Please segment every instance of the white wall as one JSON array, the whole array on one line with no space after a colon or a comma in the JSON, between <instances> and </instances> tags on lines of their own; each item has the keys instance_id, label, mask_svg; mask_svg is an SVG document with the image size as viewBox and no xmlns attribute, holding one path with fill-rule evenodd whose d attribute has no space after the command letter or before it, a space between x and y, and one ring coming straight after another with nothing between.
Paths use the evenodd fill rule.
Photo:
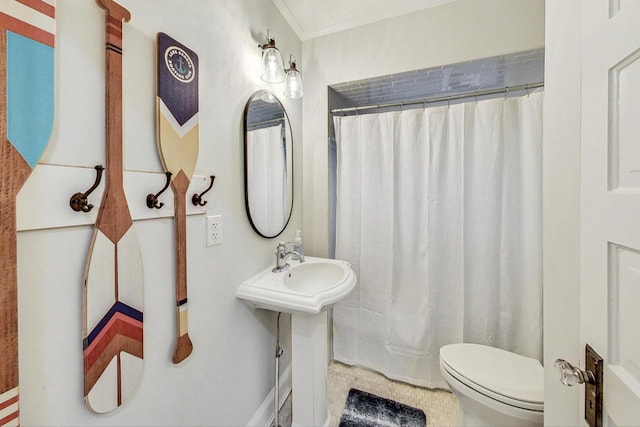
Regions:
<instances>
[{"instance_id":1,"label":"white wall","mask_svg":"<svg viewBox=\"0 0 640 427\"><path fill-rule=\"evenodd\" d=\"M581 94L581 0L546 1L545 84L545 96L543 150L543 259L545 397L545 425L581 425L581 415L580 395L584 393L584 387L565 388L556 378L553 366L555 359L562 358L576 364L583 359L584 349L580 349L580 285L580 166Z\"/></svg>"},{"instance_id":2,"label":"white wall","mask_svg":"<svg viewBox=\"0 0 640 427\"><path fill-rule=\"evenodd\" d=\"M305 247L309 254L323 256L328 255L328 227L327 100L327 86L336 83L482 58L544 46L544 0L461 0L449 4L303 42L302 72L305 85L304 110L304 213Z\"/></svg>"},{"instance_id":3,"label":"white wall","mask_svg":"<svg viewBox=\"0 0 640 427\"><path fill-rule=\"evenodd\" d=\"M93 181L93 165L104 164L104 14L93 0L60 0L57 11L58 32L56 58L56 127L41 164L52 165L55 184L46 179L43 188L27 184L19 198L19 223L24 224L18 238L21 421L23 425L246 425L273 386L275 314L251 309L234 297L235 289L245 279L272 263L276 241L264 239L253 232L244 209L242 122L244 104L253 91L267 87L258 77L259 49L267 28L273 29L281 52L301 57L301 42L269 0L208 1L204 0L119 0L133 15L124 28L124 135L125 169L133 175L125 188L132 210L146 211L144 194L158 191L164 182L155 139L155 38L158 31L166 32L198 53L200 62L200 157L194 174L217 177L213 190L205 196L207 212L224 216L224 245L206 248L204 213L188 216L187 233L190 333L195 352L179 366L170 362L175 336L174 312L175 308L173 229L171 202L151 219L135 221L145 272L145 376L132 400L108 416L94 416L84 407L82 381L82 286L83 268L92 232L86 214L72 212L68 207L68 196L89 187ZM302 104L297 100L287 100L280 96L289 112L294 134L296 180L301 183ZM283 236L290 240L302 223L301 187L297 185L292 219ZM40 203L37 198L55 192L65 195L49 204ZM45 224L29 230L34 217ZM91 202L99 206L99 194L91 196ZM62 222L70 226L41 229ZM283 336L290 334L286 318ZM288 363L288 354L282 361L283 371Z\"/></svg>"}]
</instances>

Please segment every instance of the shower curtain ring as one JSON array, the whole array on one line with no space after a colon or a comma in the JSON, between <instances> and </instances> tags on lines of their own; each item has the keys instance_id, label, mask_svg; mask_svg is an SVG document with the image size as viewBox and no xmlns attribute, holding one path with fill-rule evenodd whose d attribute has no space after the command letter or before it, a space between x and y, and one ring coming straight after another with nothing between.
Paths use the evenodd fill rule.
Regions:
<instances>
[{"instance_id":1,"label":"shower curtain ring","mask_svg":"<svg viewBox=\"0 0 640 427\"><path fill-rule=\"evenodd\" d=\"M509 94L510 87L509 89L508 85L506 88L505 97L504 96L505 100L506 100Z\"/></svg>"},{"instance_id":2,"label":"shower curtain ring","mask_svg":"<svg viewBox=\"0 0 640 427\"><path fill-rule=\"evenodd\" d=\"M527 97L529 97L530 94L529 89L529 84L526 84L525 87L527 93Z\"/></svg>"}]
</instances>

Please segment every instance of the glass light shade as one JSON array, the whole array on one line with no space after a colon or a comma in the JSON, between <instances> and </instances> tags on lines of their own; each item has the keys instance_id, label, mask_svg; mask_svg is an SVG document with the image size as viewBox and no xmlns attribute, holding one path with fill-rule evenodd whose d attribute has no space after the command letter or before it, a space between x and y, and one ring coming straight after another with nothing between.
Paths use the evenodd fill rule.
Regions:
<instances>
[{"instance_id":1,"label":"glass light shade","mask_svg":"<svg viewBox=\"0 0 640 427\"><path fill-rule=\"evenodd\" d=\"M274 103L279 102L277 98L270 92L266 91L265 90L261 97L261 100L267 103Z\"/></svg>"},{"instance_id":2,"label":"glass light shade","mask_svg":"<svg viewBox=\"0 0 640 427\"><path fill-rule=\"evenodd\" d=\"M285 82L284 95L290 98L299 98L303 97L303 87L301 75L299 71L294 68L287 70L286 75Z\"/></svg>"},{"instance_id":3,"label":"glass light shade","mask_svg":"<svg viewBox=\"0 0 640 427\"><path fill-rule=\"evenodd\" d=\"M285 79L283 62L280 54L277 48L271 47L264 48L262 59L262 72L261 79L266 82L271 83L277 83L281 82Z\"/></svg>"}]
</instances>

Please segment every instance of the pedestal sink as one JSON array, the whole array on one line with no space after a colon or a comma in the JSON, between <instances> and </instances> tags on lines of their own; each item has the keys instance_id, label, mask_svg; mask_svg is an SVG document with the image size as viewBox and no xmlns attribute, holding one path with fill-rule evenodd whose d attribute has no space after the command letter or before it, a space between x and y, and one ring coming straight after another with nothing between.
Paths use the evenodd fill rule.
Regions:
<instances>
[{"instance_id":1,"label":"pedestal sink","mask_svg":"<svg viewBox=\"0 0 640 427\"><path fill-rule=\"evenodd\" d=\"M293 262L290 268L283 272L273 273L269 267L241 284L236 293L237 297L244 300L254 308L290 313L292 317L292 387L293 391L292 426L330 426L330 421L326 392L328 359L327 342L327 314L326 309L348 295L356 285L356 277L348 262L312 257L306 257L304 263Z\"/></svg>"}]
</instances>

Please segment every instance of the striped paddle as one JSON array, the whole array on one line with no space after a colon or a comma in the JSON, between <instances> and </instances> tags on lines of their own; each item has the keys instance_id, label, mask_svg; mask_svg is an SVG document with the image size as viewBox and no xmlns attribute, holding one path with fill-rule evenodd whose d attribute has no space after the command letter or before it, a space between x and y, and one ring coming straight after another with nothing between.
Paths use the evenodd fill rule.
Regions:
<instances>
[{"instance_id":1,"label":"striped paddle","mask_svg":"<svg viewBox=\"0 0 640 427\"><path fill-rule=\"evenodd\" d=\"M172 172L171 186L174 194L175 236L176 246L176 343L172 359L173 363L180 363L191 354L193 345L188 334L186 234L186 193L197 162L199 147L198 56L191 50L164 33L159 33L157 43L157 70L158 74L157 107L157 142L164 170Z\"/></svg>"},{"instance_id":2,"label":"striped paddle","mask_svg":"<svg viewBox=\"0 0 640 427\"><path fill-rule=\"evenodd\" d=\"M83 292L83 329L84 385L85 403L90 410L97 413L107 413L117 408L130 398L141 380L143 372L143 280L141 256L137 238L125 196L123 183L122 84L122 36L123 22L130 21L130 13L112 0L95 0L106 13L106 148L105 189L97 218L86 264Z\"/></svg>"},{"instance_id":3,"label":"striped paddle","mask_svg":"<svg viewBox=\"0 0 640 427\"><path fill-rule=\"evenodd\" d=\"M53 126L54 112L54 52L55 30L55 0L0 0L0 9L0 255L0 426L19 426L19 410L18 325L16 227L15 199L17 194L35 166L48 144Z\"/></svg>"}]
</instances>

